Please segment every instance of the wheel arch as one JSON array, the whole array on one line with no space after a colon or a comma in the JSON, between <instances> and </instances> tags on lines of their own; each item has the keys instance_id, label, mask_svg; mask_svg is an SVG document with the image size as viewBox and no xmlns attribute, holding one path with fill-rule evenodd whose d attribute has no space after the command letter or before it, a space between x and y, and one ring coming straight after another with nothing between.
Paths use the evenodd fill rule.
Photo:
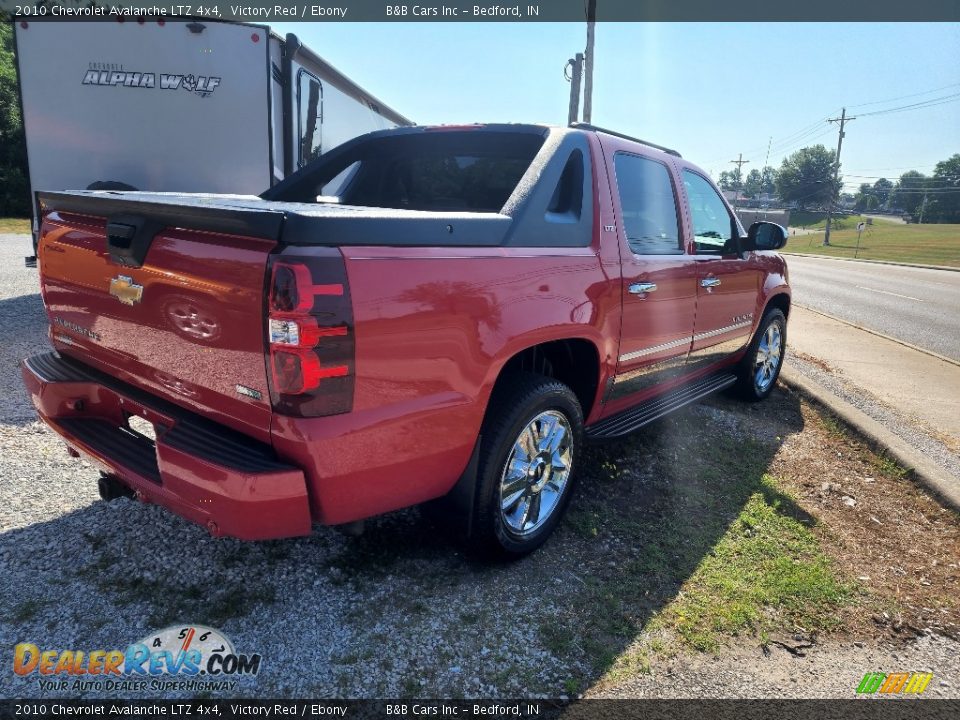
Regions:
<instances>
[{"instance_id":1,"label":"wheel arch","mask_svg":"<svg viewBox=\"0 0 960 720\"><path fill-rule=\"evenodd\" d=\"M584 419L588 418L597 402L601 371L600 351L593 341L579 336L536 343L516 351L503 363L498 372L491 391L491 398L513 373L531 372L555 379L569 386L580 403Z\"/></svg>"},{"instance_id":2,"label":"wheel arch","mask_svg":"<svg viewBox=\"0 0 960 720\"><path fill-rule=\"evenodd\" d=\"M600 351L594 342L581 336L536 342L514 351L498 369L483 410L485 417L498 390L504 388L517 373L532 372L553 378L569 386L579 401L585 422L596 405L599 393L601 368ZM472 519L476 499L480 448L484 436L480 430L465 469L447 494L425 504L424 509L435 521L463 539L472 538L474 530Z\"/></svg>"},{"instance_id":3,"label":"wheel arch","mask_svg":"<svg viewBox=\"0 0 960 720\"><path fill-rule=\"evenodd\" d=\"M768 298L763 310L763 315L770 309L774 308L779 309L783 312L785 318L789 319L789 315L791 306L791 295L784 291L775 293Z\"/></svg>"}]
</instances>

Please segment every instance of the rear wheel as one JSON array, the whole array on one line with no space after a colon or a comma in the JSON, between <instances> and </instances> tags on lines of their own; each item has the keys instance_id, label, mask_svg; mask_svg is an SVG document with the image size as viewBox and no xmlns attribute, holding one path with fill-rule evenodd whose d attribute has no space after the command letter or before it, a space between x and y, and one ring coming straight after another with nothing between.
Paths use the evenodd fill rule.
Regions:
<instances>
[{"instance_id":1,"label":"rear wheel","mask_svg":"<svg viewBox=\"0 0 960 720\"><path fill-rule=\"evenodd\" d=\"M782 366L786 345L786 318L780 309L770 309L765 313L742 361L739 369L737 389L742 398L752 401L759 401L769 396L775 385Z\"/></svg>"},{"instance_id":2,"label":"rear wheel","mask_svg":"<svg viewBox=\"0 0 960 720\"><path fill-rule=\"evenodd\" d=\"M484 553L508 557L519 557L534 550L544 543L560 521L572 491L574 466L581 446L583 418L578 399L566 385L544 376L521 374L497 389L485 420L479 461L477 495L474 509L472 547Z\"/></svg>"}]
</instances>

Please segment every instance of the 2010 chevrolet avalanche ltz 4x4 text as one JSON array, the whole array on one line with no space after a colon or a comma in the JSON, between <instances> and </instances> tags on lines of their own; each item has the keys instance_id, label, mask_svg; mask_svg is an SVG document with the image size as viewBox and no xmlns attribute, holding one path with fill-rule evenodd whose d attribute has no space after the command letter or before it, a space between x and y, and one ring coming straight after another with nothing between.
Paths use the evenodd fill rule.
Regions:
<instances>
[{"instance_id":1,"label":"2010 chevrolet avalanche ltz 4x4 text","mask_svg":"<svg viewBox=\"0 0 960 720\"><path fill-rule=\"evenodd\" d=\"M334 149L259 197L99 192L39 193L43 220L38 254L53 351L25 359L22 374L39 414L73 448L103 468L102 495L133 494L206 526L213 533L254 540L309 534L312 523L343 524L430 500L458 524L473 547L508 555L524 554L544 543L565 510L586 440L621 436L707 394L733 385L750 401L770 394L783 361L790 297L785 261L775 252L787 239L782 227L766 222L744 229L706 174L675 152L591 126L476 125L407 128L371 133Z\"/></svg>"}]
</instances>

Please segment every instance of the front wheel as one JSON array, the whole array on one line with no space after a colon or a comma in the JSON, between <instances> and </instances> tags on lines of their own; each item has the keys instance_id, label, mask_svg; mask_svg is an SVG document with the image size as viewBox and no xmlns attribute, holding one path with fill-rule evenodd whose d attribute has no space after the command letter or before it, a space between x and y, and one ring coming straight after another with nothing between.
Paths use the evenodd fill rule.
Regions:
<instances>
[{"instance_id":1,"label":"front wheel","mask_svg":"<svg viewBox=\"0 0 960 720\"><path fill-rule=\"evenodd\" d=\"M760 401L769 396L773 389L782 366L786 345L786 318L780 309L771 309L765 313L742 361L739 369L737 388L741 396L750 401Z\"/></svg>"},{"instance_id":2,"label":"front wheel","mask_svg":"<svg viewBox=\"0 0 960 720\"><path fill-rule=\"evenodd\" d=\"M574 467L582 441L582 412L577 398L566 385L543 376L522 374L499 388L492 399L484 425L479 462L477 495L474 510L472 547L482 553L517 558L533 551L545 542L561 519L572 491Z\"/></svg>"}]
</instances>

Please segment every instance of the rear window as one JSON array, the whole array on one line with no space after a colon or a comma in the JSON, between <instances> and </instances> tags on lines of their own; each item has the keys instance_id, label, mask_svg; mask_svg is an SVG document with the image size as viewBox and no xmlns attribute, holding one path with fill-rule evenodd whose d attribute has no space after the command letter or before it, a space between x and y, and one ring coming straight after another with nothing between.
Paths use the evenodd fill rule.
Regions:
<instances>
[{"instance_id":1,"label":"rear window","mask_svg":"<svg viewBox=\"0 0 960 720\"><path fill-rule=\"evenodd\" d=\"M498 212L503 208L542 145L543 136L533 133L473 131L435 131L375 138L357 145L345 153L331 152L332 157L322 157L298 173L301 179L292 183L280 193L274 194L273 199L301 202L334 201L348 205L411 210L461 212Z\"/></svg>"}]
</instances>

